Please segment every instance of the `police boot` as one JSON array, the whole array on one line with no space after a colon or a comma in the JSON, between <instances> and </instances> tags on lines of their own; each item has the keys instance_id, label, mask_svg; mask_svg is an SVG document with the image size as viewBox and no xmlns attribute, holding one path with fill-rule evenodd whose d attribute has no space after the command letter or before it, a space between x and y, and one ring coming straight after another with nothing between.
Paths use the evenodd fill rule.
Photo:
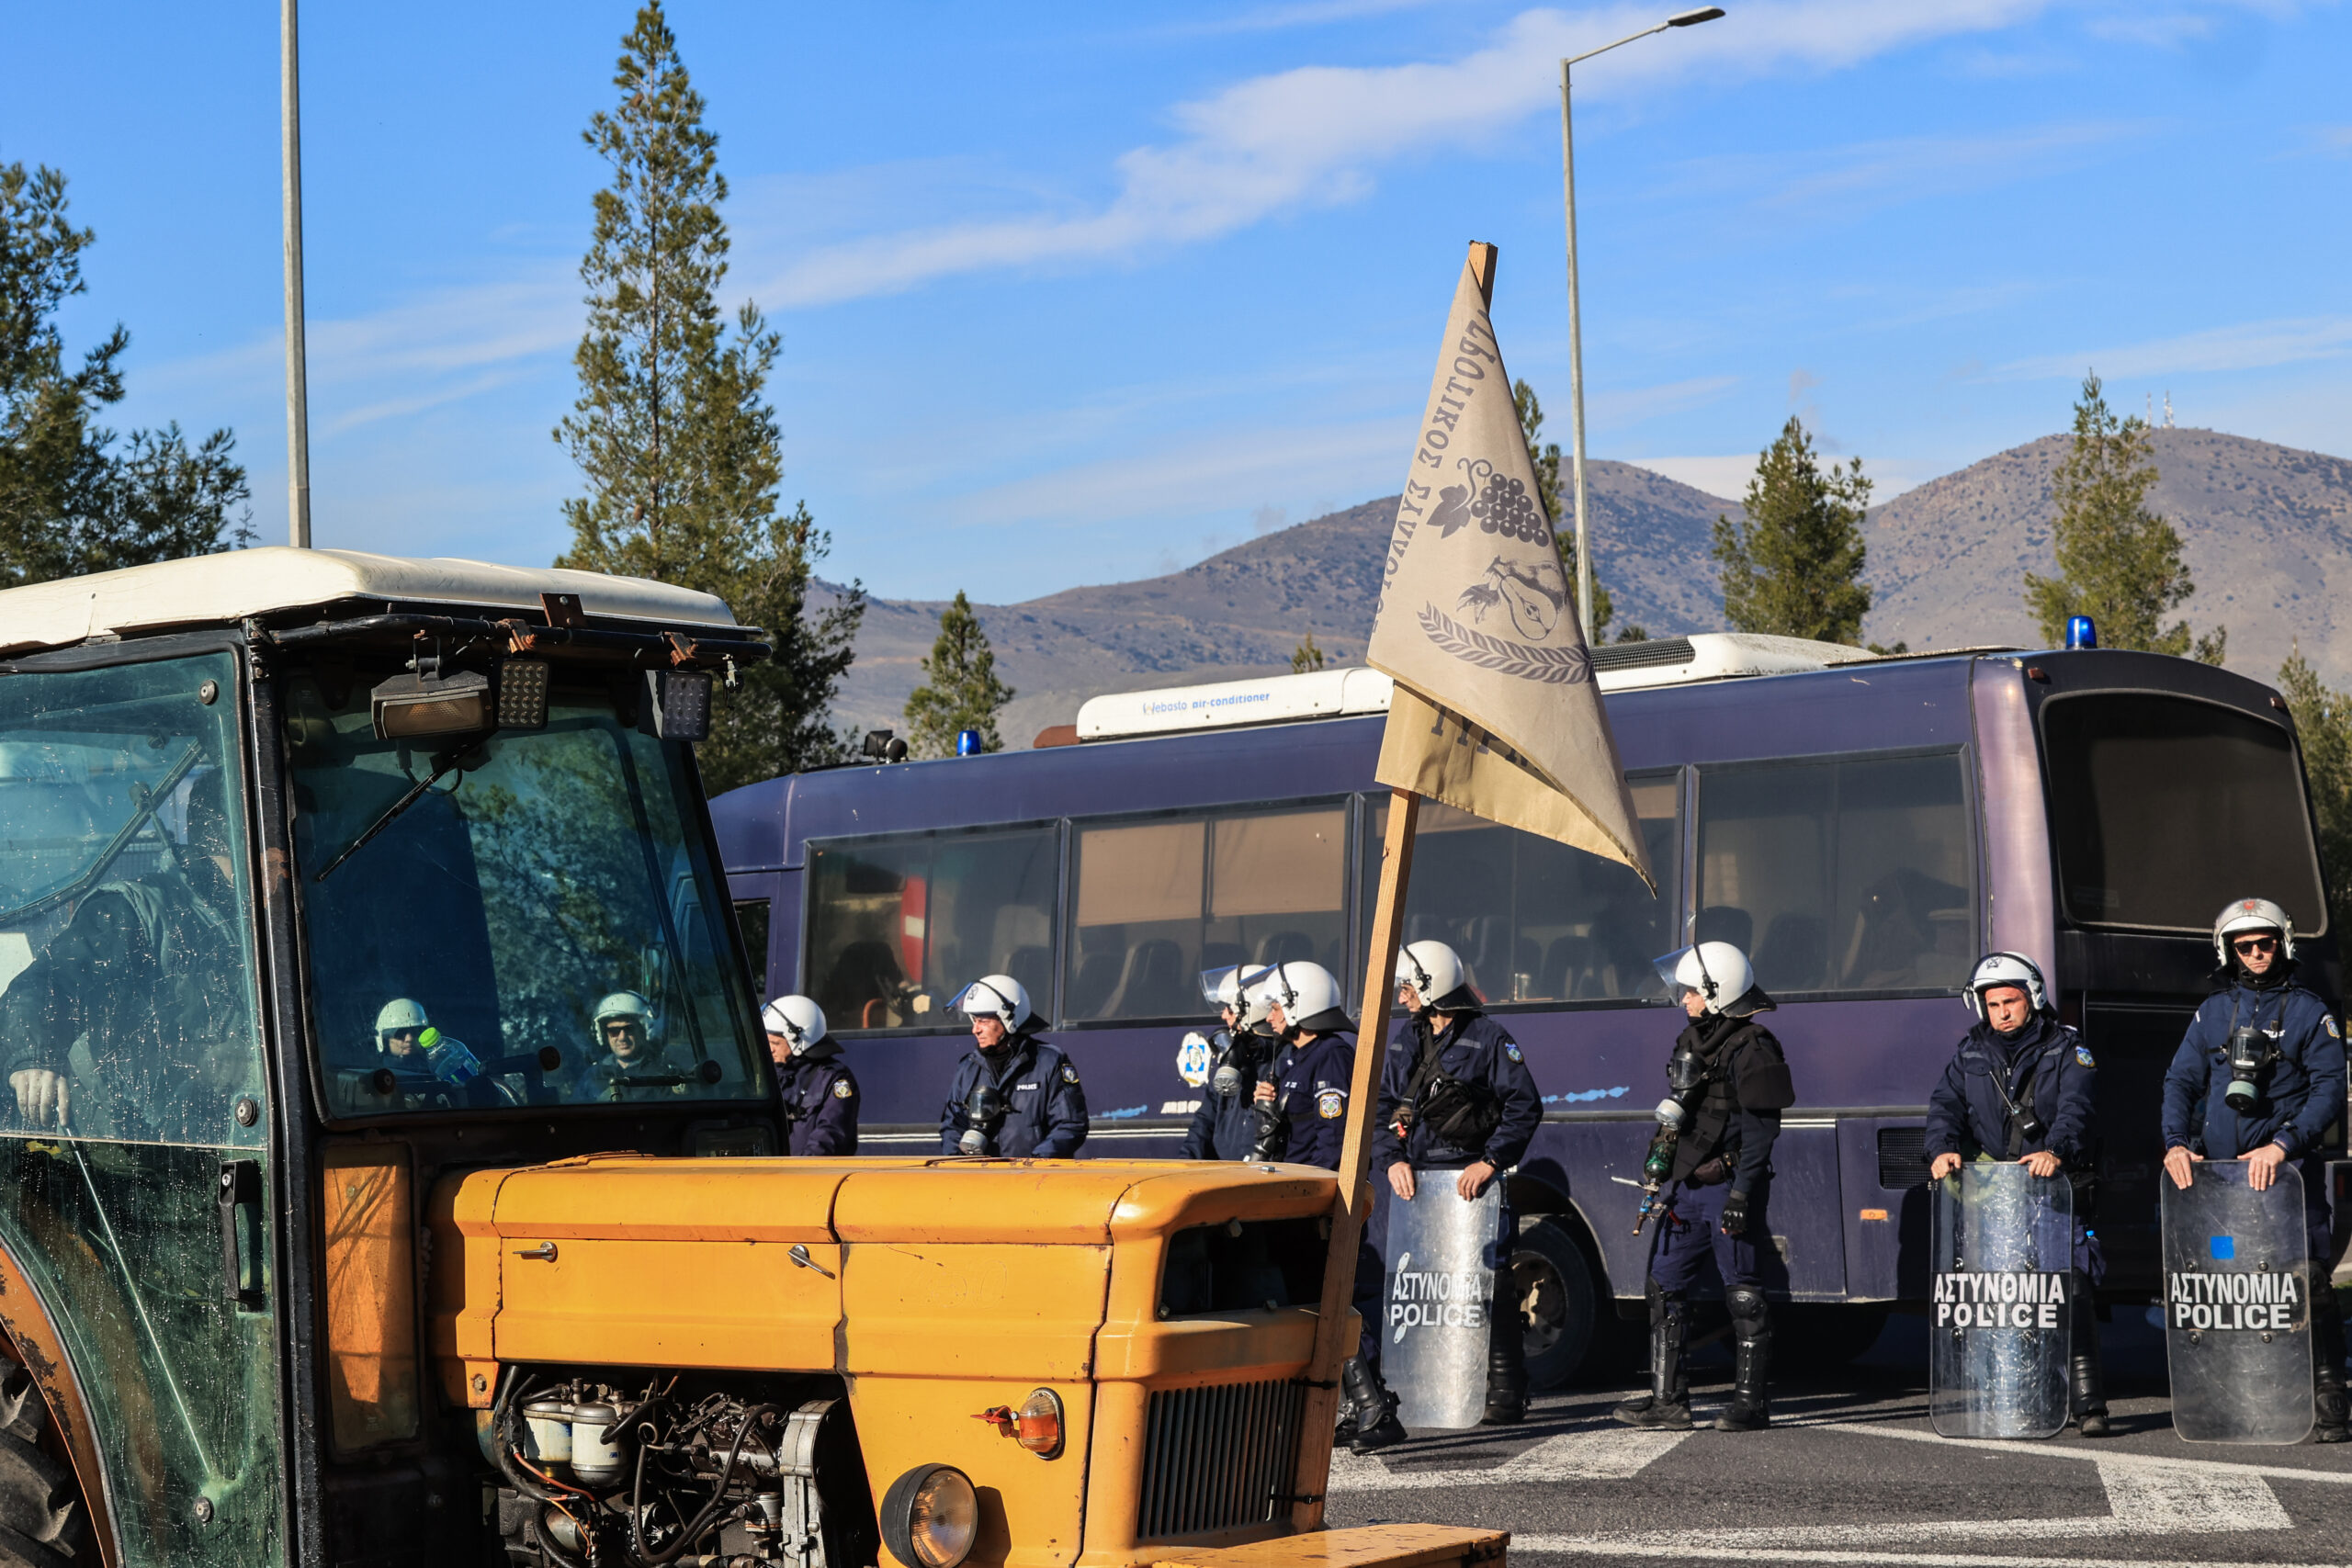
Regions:
<instances>
[{"instance_id":1,"label":"police boot","mask_svg":"<svg viewBox=\"0 0 2352 1568\"><path fill-rule=\"evenodd\" d=\"M2074 1290L2070 1352L2071 1391L2070 1407L2081 1435L2088 1439L2110 1436L2108 1407L2104 1397L2103 1369L2098 1338L2094 1295L2087 1276L2077 1271L2071 1277Z\"/></svg>"},{"instance_id":2,"label":"police boot","mask_svg":"<svg viewBox=\"0 0 2352 1568\"><path fill-rule=\"evenodd\" d=\"M1691 1427L1683 1356L1687 1335L1687 1303L1681 1292L1666 1292L1652 1280L1647 1288L1651 1315L1651 1391L1623 1402L1612 1409L1614 1418L1629 1426L1686 1431Z\"/></svg>"},{"instance_id":3,"label":"police boot","mask_svg":"<svg viewBox=\"0 0 2352 1568\"><path fill-rule=\"evenodd\" d=\"M1735 1337L1735 1376L1732 1400L1714 1422L1715 1429L1734 1432L1761 1429L1770 1426L1768 1386L1772 1344L1772 1335L1769 1302L1760 1287L1741 1284L1727 1290L1725 1299Z\"/></svg>"},{"instance_id":4,"label":"police boot","mask_svg":"<svg viewBox=\"0 0 2352 1568\"><path fill-rule=\"evenodd\" d=\"M1355 1413L1354 1429L1349 1443L1351 1453L1367 1454L1405 1440L1408 1435L1396 1415L1398 1401L1385 1386L1377 1368L1359 1357L1348 1359L1342 1370L1342 1387Z\"/></svg>"},{"instance_id":5,"label":"police boot","mask_svg":"<svg viewBox=\"0 0 2352 1568\"><path fill-rule=\"evenodd\" d=\"M1516 1425L1526 1419L1527 1390L1524 1354L1524 1327L1516 1310L1503 1312L1494 1322L1490 1337L1488 1377L1486 1406L1479 1424L1496 1426Z\"/></svg>"},{"instance_id":6,"label":"police boot","mask_svg":"<svg viewBox=\"0 0 2352 1568\"><path fill-rule=\"evenodd\" d=\"M2344 1371L2346 1348L2345 1331L2340 1303L2321 1265L2313 1268L2314 1284L2311 1299L2313 1333L2315 1416L2313 1441L2319 1443L2343 1442L2352 1432L2347 1430L2347 1398Z\"/></svg>"}]
</instances>

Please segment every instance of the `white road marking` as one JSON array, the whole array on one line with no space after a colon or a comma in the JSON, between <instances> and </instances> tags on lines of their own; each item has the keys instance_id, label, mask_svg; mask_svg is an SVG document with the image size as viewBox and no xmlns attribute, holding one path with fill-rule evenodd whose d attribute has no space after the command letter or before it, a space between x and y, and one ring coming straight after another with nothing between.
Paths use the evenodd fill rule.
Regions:
<instances>
[{"instance_id":1,"label":"white road marking","mask_svg":"<svg viewBox=\"0 0 2352 1568\"><path fill-rule=\"evenodd\" d=\"M2177 1457L2141 1454L2120 1456L2077 1445L2058 1446L2048 1442L1992 1439L1945 1438L1928 1430L1875 1425L1821 1423L1808 1429L1921 1442L1948 1447L1982 1449L2037 1458L2092 1461L2127 1456L2134 1466L2173 1468L2202 1473L2223 1472L2320 1483L2352 1484L2352 1471L2324 1471L2288 1465L2246 1463L2184 1455Z\"/></svg>"},{"instance_id":2,"label":"white road marking","mask_svg":"<svg viewBox=\"0 0 2352 1568\"><path fill-rule=\"evenodd\" d=\"M1561 1481L1608 1481L1631 1479L1690 1437L1691 1433L1615 1427L1560 1434L1534 1445L1498 1465L1475 1469L1391 1470L1378 1456L1359 1456L1340 1449L1333 1452L1329 1489L1331 1493L1411 1490L1471 1486L1498 1486Z\"/></svg>"}]
</instances>

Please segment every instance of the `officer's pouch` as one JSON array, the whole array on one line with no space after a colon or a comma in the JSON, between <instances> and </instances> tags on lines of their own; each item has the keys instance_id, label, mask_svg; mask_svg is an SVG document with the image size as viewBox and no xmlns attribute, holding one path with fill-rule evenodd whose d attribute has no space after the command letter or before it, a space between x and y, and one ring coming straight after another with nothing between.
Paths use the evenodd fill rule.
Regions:
<instances>
[{"instance_id":1,"label":"officer's pouch","mask_svg":"<svg viewBox=\"0 0 2352 1568\"><path fill-rule=\"evenodd\" d=\"M1459 1149L1481 1149L1500 1121L1501 1107L1498 1098L1483 1087L1441 1075L1427 1089L1420 1098L1416 1122L1428 1129L1442 1145Z\"/></svg>"},{"instance_id":2,"label":"officer's pouch","mask_svg":"<svg viewBox=\"0 0 2352 1568\"><path fill-rule=\"evenodd\" d=\"M1684 1185L1693 1187L1706 1187L1721 1184L1728 1180L1732 1173L1731 1164L1725 1156L1718 1156L1701 1163L1685 1179Z\"/></svg>"}]
</instances>

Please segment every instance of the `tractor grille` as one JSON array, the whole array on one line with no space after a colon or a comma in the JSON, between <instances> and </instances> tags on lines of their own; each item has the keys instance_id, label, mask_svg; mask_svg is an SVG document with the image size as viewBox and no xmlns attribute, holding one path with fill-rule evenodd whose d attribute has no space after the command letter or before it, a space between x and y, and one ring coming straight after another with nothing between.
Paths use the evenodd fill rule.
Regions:
<instances>
[{"instance_id":1,"label":"tractor grille","mask_svg":"<svg viewBox=\"0 0 2352 1568\"><path fill-rule=\"evenodd\" d=\"M1151 1393L1148 1404L1146 1452L1136 1539L1157 1540L1244 1527L1273 1519L1293 1493L1306 1391L1304 1385L1283 1380Z\"/></svg>"}]
</instances>

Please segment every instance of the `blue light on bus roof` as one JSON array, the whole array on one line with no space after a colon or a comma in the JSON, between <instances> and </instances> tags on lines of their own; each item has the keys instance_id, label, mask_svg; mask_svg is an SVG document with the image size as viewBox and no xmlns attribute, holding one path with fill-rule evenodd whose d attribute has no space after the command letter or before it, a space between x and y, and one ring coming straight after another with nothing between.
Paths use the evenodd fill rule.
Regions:
<instances>
[{"instance_id":1,"label":"blue light on bus roof","mask_svg":"<svg viewBox=\"0 0 2352 1568\"><path fill-rule=\"evenodd\" d=\"M2098 646L2096 626L2092 616L2077 615L2070 617L2066 626L2064 646L2068 650L2084 649L2096 649Z\"/></svg>"}]
</instances>

